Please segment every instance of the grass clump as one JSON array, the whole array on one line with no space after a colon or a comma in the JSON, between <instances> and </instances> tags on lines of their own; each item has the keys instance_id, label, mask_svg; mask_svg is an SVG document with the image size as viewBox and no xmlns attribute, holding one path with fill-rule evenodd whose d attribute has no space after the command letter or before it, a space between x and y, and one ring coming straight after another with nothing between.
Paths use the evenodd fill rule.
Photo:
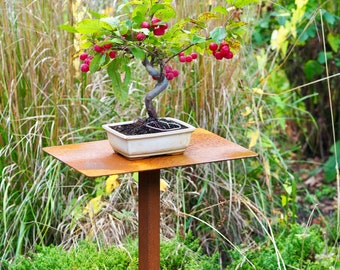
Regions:
<instances>
[{"instance_id":1,"label":"grass clump","mask_svg":"<svg viewBox=\"0 0 340 270\"><path fill-rule=\"evenodd\" d=\"M227 269L240 269L244 270L251 269L261 269L265 270L278 269L334 269L339 269L340 265L335 256L330 255L333 253L327 250L327 244L320 226L315 225L308 227L299 224L295 224L291 226L291 228L286 230L282 233L275 236L276 244L280 253L274 249L274 246L270 244L269 240L256 243L256 247L247 247L244 254L241 255L237 250L232 251L231 256L234 261L232 263ZM323 256L322 254L328 254L327 256ZM277 258L281 256L282 259Z\"/></svg>"},{"instance_id":2,"label":"grass clump","mask_svg":"<svg viewBox=\"0 0 340 270\"><path fill-rule=\"evenodd\" d=\"M99 248L96 243L88 241L80 241L77 246L72 248L68 251L60 247L52 246L47 246L37 247L37 252L30 252L28 256L20 256L12 265L8 265L8 269L16 270L35 269L40 270L51 269L76 269L80 270L99 269L126 270L131 270L138 269L138 244L137 240L128 240L123 248L115 245ZM167 270L190 269L219 269L218 254L211 256L204 255L198 245L198 241L192 241L189 246L179 238L174 238L170 240L161 242L161 269Z\"/></svg>"}]
</instances>

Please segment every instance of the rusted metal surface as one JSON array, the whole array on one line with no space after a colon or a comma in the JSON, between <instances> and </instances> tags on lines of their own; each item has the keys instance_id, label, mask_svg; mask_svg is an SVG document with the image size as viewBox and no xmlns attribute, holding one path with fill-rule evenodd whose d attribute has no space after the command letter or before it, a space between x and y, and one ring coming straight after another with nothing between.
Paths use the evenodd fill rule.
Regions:
<instances>
[{"instance_id":1,"label":"rusted metal surface","mask_svg":"<svg viewBox=\"0 0 340 270\"><path fill-rule=\"evenodd\" d=\"M139 270L160 270L160 170L154 170L152 171L139 172L139 180L138 184L139 188L138 213L138 220L139 228L138 226L139 244Z\"/></svg>"},{"instance_id":2,"label":"rusted metal surface","mask_svg":"<svg viewBox=\"0 0 340 270\"><path fill-rule=\"evenodd\" d=\"M95 177L107 175L120 174L132 172L139 172L167 168L214 162L253 157L257 156L257 154L245 148L203 129L199 128L193 132L190 144L183 154L171 156L161 156L135 160L128 160L120 155L115 153L112 149L107 140L105 140L68 145L48 147L44 148L43 150L68 165L87 176L91 177Z\"/></svg>"}]
</instances>

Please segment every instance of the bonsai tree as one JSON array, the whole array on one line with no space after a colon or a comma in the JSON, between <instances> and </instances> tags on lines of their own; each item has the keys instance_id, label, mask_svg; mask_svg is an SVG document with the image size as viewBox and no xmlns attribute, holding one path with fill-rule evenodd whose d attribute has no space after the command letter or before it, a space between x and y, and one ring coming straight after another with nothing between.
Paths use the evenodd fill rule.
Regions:
<instances>
[{"instance_id":1,"label":"bonsai tree","mask_svg":"<svg viewBox=\"0 0 340 270\"><path fill-rule=\"evenodd\" d=\"M227 60L232 58L239 48L244 23L239 21L239 9L232 6L209 6L210 11L202 13L193 18L188 17L178 20L176 11L171 4L171 0L156 1L148 0L130 1L120 6L114 16L106 16L91 12L93 18L88 18L81 21L74 26L63 26L66 30L80 34L81 44L81 51L78 56L82 62L80 68L82 72L89 72L93 73L99 70L106 70L111 80L114 93L118 100L123 103L127 100L129 86L131 82L131 62L140 62L155 82L154 88L145 95L145 106L150 119L157 119L158 115L153 105L152 100L167 88L170 81L179 76L179 71L172 67L171 62L176 61L187 63L193 61L200 55L210 55L219 60ZM217 25L214 21L223 21L223 25ZM209 25L216 25L210 30Z\"/></svg>"}]
</instances>

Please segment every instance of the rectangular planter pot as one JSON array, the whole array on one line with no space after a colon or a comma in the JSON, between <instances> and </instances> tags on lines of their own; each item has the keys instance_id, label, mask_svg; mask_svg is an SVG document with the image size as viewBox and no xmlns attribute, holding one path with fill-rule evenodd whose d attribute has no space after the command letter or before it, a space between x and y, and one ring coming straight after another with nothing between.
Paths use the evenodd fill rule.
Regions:
<instances>
[{"instance_id":1,"label":"rectangular planter pot","mask_svg":"<svg viewBox=\"0 0 340 270\"><path fill-rule=\"evenodd\" d=\"M111 128L111 127L121 125L133 123L133 121L115 123L111 124L106 124L102 126L106 131L109 141L114 151L130 159L142 158L146 157L169 154L179 154L183 153L190 142L191 135L195 128L191 125L177 119L171 118L162 118L176 122L187 128L175 130L141 135L125 135Z\"/></svg>"}]
</instances>

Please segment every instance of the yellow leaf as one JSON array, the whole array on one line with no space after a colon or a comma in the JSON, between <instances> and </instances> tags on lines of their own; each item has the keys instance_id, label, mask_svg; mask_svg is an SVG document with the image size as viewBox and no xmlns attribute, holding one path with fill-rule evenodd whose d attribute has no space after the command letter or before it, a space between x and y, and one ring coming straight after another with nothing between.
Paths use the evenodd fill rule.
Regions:
<instances>
[{"instance_id":1,"label":"yellow leaf","mask_svg":"<svg viewBox=\"0 0 340 270\"><path fill-rule=\"evenodd\" d=\"M168 189L169 185L168 184L164 179L160 179L160 191L166 191Z\"/></svg>"},{"instance_id":2,"label":"yellow leaf","mask_svg":"<svg viewBox=\"0 0 340 270\"><path fill-rule=\"evenodd\" d=\"M263 95L264 91L262 89L258 88L254 88L252 89L255 94Z\"/></svg>"},{"instance_id":3,"label":"yellow leaf","mask_svg":"<svg viewBox=\"0 0 340 270\"><path fill-rule=\"evenodd\" d=\"M299 9L307 5L308 1L309 0L295 0L295 4L296 4L298 9Z\"/></svg>"},{"instance_id":4,"label":"yellow leaf","mask_svg":"<svg viewBox=\"0 0 340 270\"><path fill-rule=\"evenodd\" d=\"M109 176L106 180L106 193L109 194L120 185L120 182L117 175L113 175Z\"/></svg>"},{"instance_id":5,"label":"yellow leaf","mask_svg":"<svg viewBox=\"0 0 340 270\"><path fill-rule=\"evenodd\" d=\"M241 112L241 115L244 116L249 116L247 115L251 114L252 111L250 107L248 106L246 107L244 112Z\"/></svg>"},{"instance_id":6,"label":"yellow leaf","mask_svg":"<svg viewBox=\"0 0 340 270\"><path fill-rule=\"evenodd\" d=\"M83 214L89 214L90 218L93 218L95 214L97 214L102 208L104 204L101 200L102 195L96 197L91 199L84 208L83 210Z\"/></svg>"},{"instance_id":7,"label":"yellow leaf","mask_svg":"<svg viewBox=\"0 0 340 270\"><path fill-rule=\"evenodd\" d=\"M259 109L259 116L262 122L264 121L263 118L263 109L262 111L263 107L262 105Z\"/></svg>"},{"instance_id":8,"label":"yellow leaf","mask_svg":"<svg viewBox=\"0 0 340 270\"><path fill-rule=\"evenodd\" d=\"M250 141L249 146L248 148L250 149L254 147L256 144L259 137L259 130L254 131L250 132L249 133Z\"/></svg>"},{"instance_id":9,"label":"yellow leaf","mask_svg":"<svg viewBox=\"0 0 340 270\"><path fill-rule=\"evenodd\" d=\"M271 48L274 50L281 50L283 54L284 55L285 55L287 48L288 43L287 41L287 37L289 33L289 30L286 28L282 26L280 26L279 30L274 30L271 37Z\"/></svg>"}]
</instances>

